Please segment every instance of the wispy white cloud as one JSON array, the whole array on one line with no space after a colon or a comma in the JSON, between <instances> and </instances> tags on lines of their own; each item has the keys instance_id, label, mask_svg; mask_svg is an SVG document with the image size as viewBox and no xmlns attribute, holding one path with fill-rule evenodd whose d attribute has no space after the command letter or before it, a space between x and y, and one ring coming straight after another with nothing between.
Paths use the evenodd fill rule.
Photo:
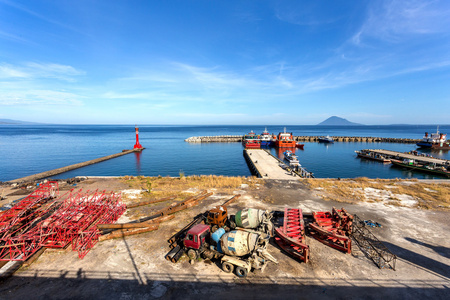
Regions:
<instances>
[{"instance_id":1,"label":"wispy white cloud","mask_svg":"<svg viewBox=\"0 0 450 300\"><path fill-rule=\"evenodd\" d=\"M44 21L58 26L64 28L68 29L74 32L81 33L77 28L68 25L67 22L62 21L58 21L52 18L50 18L44 15L30 9L24 5L19 4L19 3L6 0L1 0L0 2L4 4L9 6L26 13L34 17Z\"/></svg>"},{"instance_id":2,"label":"wispy white cloud","mask_svg":"<svg viewBox=\"0 0 450 300\"><path fill-rule=\"evenodd\" d=\"M82 105L81 96L73 93L63 91L47 90L32 89L28 90L16 90L12 91L4 92L0 94L0 105L10 106L19 105L66 105L77 106Z\"/></svg>"},{"instance_id":3,"label":"wispy white cloud","mask_svg":"<svg viewBox=\"0 0 450 300\"><path fill-rule=\"evenodd\" d=\"M43 78L52 78L67 81L74 81L77 76L83 75L86 73L84 71L78 70L71 66L52 63L45 63L27 62L20 65L0 64L0 79L5 79L32 78L36 79Z\"/></svg>"},{"instance_id":4,"label":"wispy white cloud","mask_svg":"<svg viewBox=\"0 0 450 300\"><path fill-rule=\"evenodd\" d=\"M358 45L364 45L367 38L373 38L394 43L400 42L413 36L422 35L429 35L437 33L449 33L450 29L450 20L448 17L450 13L450 2L443 0L386 0L384 1L372 1L369 9L368 16L366 20L361 27L354 35L351 40Z\"/></svg>"}]
</instances>

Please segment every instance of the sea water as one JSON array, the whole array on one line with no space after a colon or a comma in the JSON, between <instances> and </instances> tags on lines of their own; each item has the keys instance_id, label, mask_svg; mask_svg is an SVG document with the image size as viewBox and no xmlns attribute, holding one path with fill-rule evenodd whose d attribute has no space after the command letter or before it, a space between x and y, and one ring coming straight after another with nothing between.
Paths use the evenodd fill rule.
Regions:
<instances>
[{"instance_id":1,"label":"sea water","mask_svg":"<svg viewBox=\"0 0 450 300\"><path fill-rule=\"evenodd\" d=\"M421 139L425 132L436 132L436 125L355 126L179 126L141 125L139 129L140 143L146 148L143 152L130 154L54 176L54 178L68 178L78 176L114 176L131 175L158 176L203 175L250 176L250 172L243 156L243 146L239 143L207 143L197 144L184 142L186 138L194 136L243 135L253 130L257 134L263 132L266 127L269 132L275 134L284 131L284 127L296 136L355 136L404 138ZM131 149L135 142L134 126L123 125L0 125L0 181L6 181L120 152L124 149ZM305 142L304 150L296 149L301 165L320 178L351 178L364 176L371 178L442 178L442 177L400 169L373 161L357 158L355 150L368 149L383 149L404 152L418 149L416 144L348 142L337 142L333 144L324 144L313 142ZM449 151L420 150L435 157L450 159ZM450 126L439 126L440 132L450 133ZM282 152L272 148L272 153L282 158Z\"/></svg>"}]
</instances>

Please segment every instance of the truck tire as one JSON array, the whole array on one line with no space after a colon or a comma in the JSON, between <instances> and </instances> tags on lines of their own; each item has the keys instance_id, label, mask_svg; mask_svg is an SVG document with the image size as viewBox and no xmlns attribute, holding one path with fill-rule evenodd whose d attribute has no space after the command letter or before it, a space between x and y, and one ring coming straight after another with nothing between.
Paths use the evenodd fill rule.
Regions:
<instances>
[{"instance_id":1,"label":"truck tire","mask_svg":"<svg viewBox=\"0 0 450 300\"><path fill-rule=\"evenodd\" d=\"M236 267L235 272L238 277L244 278L246 277L248 273L247 269L246 269L242 267Z\"/></svg>"},{"instance_id":2,"label":"truck tire","mask_svg":"<svg viewBox=\"0 0 450 300\"><path fill-rule=\"evenodd\" d=\"M222 268L224 272L229 273L231 273L233 271L234 267L231 263L227 262L223 262L222 264Z\"/></svg>"},{"instance_id":3,"label":"truck tire","mask_svg":"<svg viewBox=\"0 0 450 300\"><path fill-rule=\"evenodd\" d=\"M195 263L194 262L197 258L197 251L193 250L194 249L189 249L187 253L187 255L189 259L191 264Z\"/></svg>"}]
</instances>

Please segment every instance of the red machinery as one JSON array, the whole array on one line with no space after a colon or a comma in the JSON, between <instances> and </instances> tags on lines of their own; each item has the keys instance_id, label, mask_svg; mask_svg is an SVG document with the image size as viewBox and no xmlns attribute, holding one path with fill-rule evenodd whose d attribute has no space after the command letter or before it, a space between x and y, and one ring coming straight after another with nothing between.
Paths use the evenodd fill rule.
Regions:
<instances>
[{"instance_id":1,"label":"red machinery","mask_svg":"<svg viewBox=\"0 0 450 300\"><path fill-rule=\"evenodd\" d=\"M353 216L346 211L345 209L337 210L333 207L332 212L313 212L314 223L310 223L309 226L311 236L323 243L334 248L347 253L351 253L351 241L350 237L352 230Z\"/></svg>"},{"instance_id":2,"label":"red machinery","mask_svg":"<svg viewBox=\"0 0 450 300\"><path fill-rule=\"evenodd\" d=\"M275 229L275 240L278 245L290 255L306 263L309 259L309 246L305 244L305 230L302 209L285 208L284 217L284 221L283 226Z\"/></svg>"}]
</instances>

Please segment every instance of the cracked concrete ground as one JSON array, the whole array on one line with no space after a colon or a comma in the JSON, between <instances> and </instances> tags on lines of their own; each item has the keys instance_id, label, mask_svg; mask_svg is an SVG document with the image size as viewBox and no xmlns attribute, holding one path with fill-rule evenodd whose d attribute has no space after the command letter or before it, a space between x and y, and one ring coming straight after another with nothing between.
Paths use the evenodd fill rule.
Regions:
<instances>
[{"instance_id":1,"label":"cracked concrete ground","mask_svg":"<svg viewBox=\"0 0 450 300\"><path fill-rule=\"evenodd\" d=\"M82 261L72 250L60 251L48 250L30 267L18 270L13 276L3 281L0 286L0 299L185 299L200 298L229 299L330 299L415 299L422 298L447 299L450 288L450 245L449 236L450 224L448 211L426 210L397 206L390 206L379 202L346 204L320 199L300 181L271 180L254 188L244 187L231 193L215 190L213 196L204 200L197 206L176 214L176 218L162 224L159 230L125 238L98 242ZM218 205L238 193L242 195L237 201L230 205L228 210L231 215L246 207L283 211L285 207L301 207L305 213L313 211L330 211L333 206L337 208L343 207L352 214L381 223L384 227L371 230L398 257L396 271L378 268L353 244L353 254L345 254L328 247L309 237L307 241L311 251L309 264L301 263L286 255L273 242L269 247L269 252L280 261L278 265L270 263L264 272L254 270L245 280L230 274L224 273L216 263L209 261L200 261L191 266L185 257L175 264L163 259L169 248L166 240L199 213ZM77 188L96 190L119 191L129 188L117 179L90 179L78 184ZM156 209L168 205L166 203L150 207ZM128 220L126 213L122 220Z\"/></svg>"}]
</instances>

